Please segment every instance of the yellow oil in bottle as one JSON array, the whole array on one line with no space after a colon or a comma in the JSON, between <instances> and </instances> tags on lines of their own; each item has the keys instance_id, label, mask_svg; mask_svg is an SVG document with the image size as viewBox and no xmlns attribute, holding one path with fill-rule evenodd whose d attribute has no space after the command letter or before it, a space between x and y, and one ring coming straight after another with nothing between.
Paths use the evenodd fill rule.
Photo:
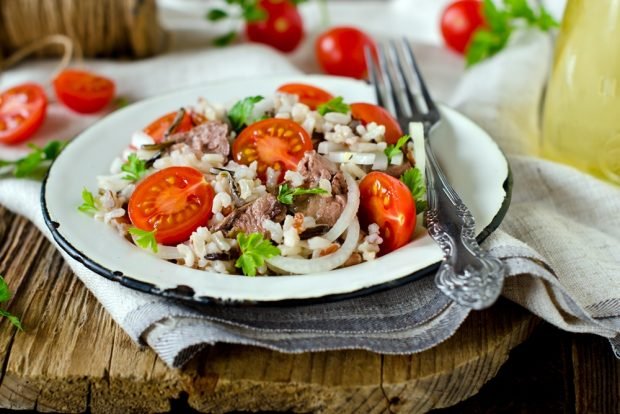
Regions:
<instances>
[{"instance_id":1,"label":"yellow oil in bottle","mask_svg":"<svg viewBox=\"0 0 620 414\"><path fill-rule=\"evenodd\" d=\"M543 156L554 160L572 165L586 172L620 185L620 0L569 0L558 39L554 63L545 101L541 147Z\"/></svg>"}]
</instances>

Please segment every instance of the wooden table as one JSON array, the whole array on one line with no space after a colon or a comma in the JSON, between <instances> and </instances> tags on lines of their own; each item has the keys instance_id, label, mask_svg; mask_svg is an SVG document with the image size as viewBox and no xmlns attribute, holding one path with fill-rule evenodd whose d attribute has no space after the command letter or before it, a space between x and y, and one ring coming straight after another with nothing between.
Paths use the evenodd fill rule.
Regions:
<instances>
[{"instance_id":1,"label":"wooden table","mask_svg":"<svg viewBox=\"0 0 620 414\"><path fill-rule=\"evenodd\" d=\"M0 207L0 268L15 296L8 305L11 312L21 316L25 331L18 333L5 319L0 321L0 408L40 411L110 413L186 411L217 412L269 410L303 412L340 413L416 413L453 405L477 393L485 383L495 376L513 348L525 340L541 322L517 305L501 301L489 310L473 313L453 337L433 349L412 356L390 356L361 351L342 351L288 355L251 347L224 345L209 347L181 370L171 369L164 365L150 349L139 349L115 323L75 276L54 249L30 223ZM595 389L608 395L601 404L618 410L595 412L620 412L615 402L620 394L618 376L619 366L604 346L599 346L594 353L579 347L573 349L575 384L581 383L574 402L581 413L592 405L592 393L583 390ZM593 378L588 369L590 364L609 374L596 378L596 383L588 384ZM470 411L460 405L452 412L479 412L474 398ZM486 402L498 395L492 391Z\"/></svg>"}]
</instances>

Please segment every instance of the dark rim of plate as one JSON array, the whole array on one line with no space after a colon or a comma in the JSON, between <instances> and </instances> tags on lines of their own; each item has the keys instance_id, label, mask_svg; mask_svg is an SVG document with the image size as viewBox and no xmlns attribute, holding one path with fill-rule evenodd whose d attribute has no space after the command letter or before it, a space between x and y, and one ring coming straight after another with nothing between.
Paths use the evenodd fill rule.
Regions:
<instances>
[{"instance_id":1,"label":"dark rim of plate","mask_svg":"<svg viewBox=\"0 0 620 414\"><path fill-rule=\"evenodd\" d=\"M194 297L194 291L190 286L180 285L175 288L163 290L153 284L137 280L117 270L111 270L94 261L75 247L59 233L60 224L52 220L48 210L45 197L47 182L54 163L49 169L43 181L40 196L40 200L44 221L58 245L71 257L92 271L108 279L135 290L193 304L212 305L257 306L284 307L316 304L344 300L392 289L434 274L439 266L439 262L397 279L351 292L327 295L319 297L271 301L233 300L207 296ZM501 206L489 225L485 227L477 237L477 241L481 243L494 231L499 227L507 212L511 201L513 180L510 166L506 160L508 167L508 173L503 185L506 194Z\"/></svg>"}]
</instances>

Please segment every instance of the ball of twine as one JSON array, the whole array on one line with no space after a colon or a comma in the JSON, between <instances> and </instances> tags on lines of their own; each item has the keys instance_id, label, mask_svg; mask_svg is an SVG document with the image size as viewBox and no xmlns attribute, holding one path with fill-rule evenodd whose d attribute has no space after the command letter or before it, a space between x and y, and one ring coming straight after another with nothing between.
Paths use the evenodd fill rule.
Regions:
<instances>
[{"instance_id":1,"label":"ball of twine","mask_svg":"<svg viewBox=\"0 0 620 414\"><path fill-rule=\"evenodd\" d=\"M0 0L0 60L22 49L53 35L64 34L74 43L79 46L86 57L146 57L160 52L165 46L165 34L158 22L156 4L155 0ZM66 49L64 45L52 42L51 46L38 49L38 53L45 55L62 55Z\"/></svg>"}]
</instances>

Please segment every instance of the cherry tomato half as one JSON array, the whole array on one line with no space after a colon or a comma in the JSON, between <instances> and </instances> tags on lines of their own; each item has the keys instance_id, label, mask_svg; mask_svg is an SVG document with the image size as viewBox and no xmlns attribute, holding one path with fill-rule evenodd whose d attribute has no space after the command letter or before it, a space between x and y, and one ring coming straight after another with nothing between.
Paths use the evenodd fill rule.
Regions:
<instances>
[{"instance_id":1,"label":"cherry tomato half","mask_svg":"<svg viewBox=\"0 0 620 414\"><path fill-rule=\"evenodd\" d=\"M155 238L160 244L174 245L187 240L195 229L206 224L211 216L214 191L200 171L190 167L170 167L152 174L138 184L129 201L128 208L129 217L134 226L145 231L155 231Z\"/></svg>"},{"instance_id":2,"label":"cherry tomato half","mask_svg":"<svg viewBox=\"0 0 620 414\"><path fill-rule=\"evenodd\" d=\"M142 130L150 136L157 143L162 141L166 132L172 124L177 115L177 111L166 114L154 121ZM195 126L192 116L187 111L178 125L174 132L176 133L181 132L187 132Z\"/></svg>"},{"instance_id":3,"label":"cherry tomato half","mask_svg":"<svg viewBox=\"0 0 620 414\"><path fill-rule=\"evenodd\" d=\"M320 88L310 85L299 83L291 83L280 86L276 91L299 96L298 97L300 102L308 106L313 110L319 105L329 101L334 98L331 94Z\"/></svg>"},{"instance_id":4,"label":"cherry tomato half","mask_svg":"<svg viewBox=\"0 0 620 414\"><path fill-rule=\"evenodd\" d=\"M367 68L365 60L365 47L371 48L372 53L376 56L376 46L374 41L367 35L359 29L351 27L335 27L325 32L318 37L315 46L315 51L317 59L323 71L329 74L352 77L360 79L367 77Z\"/></svg>"},{"instance_id":5,"label":"cherry tomato half","mask_svg":"<svg viewBox=\"0 0 620 414\"><path fill-rule=\"evenodd\" d=\"M6 144L15 144L24 141L33 135L43 122L45 117L47 106L47 99L44 91L42 87L33 83L27 83L12 88L5 91L0 94L0 142Z\"/></svg>"},{"instance_id":6,"label":"cherry tomato half","mask_svg":"<svg viewBox=\"0 0 620 414\"><path fill-rule=\"evenodd\" d=\"M383 239L380 254L386 254L401 247L410 242L416 225L416 214L415 203L408 187L399 180L382 172L375 171L366 175L360 183L360 195L361 203L359 213L361 224L365 227L375 222L380 228L380 234Z\"/></svg>"},{"instance_id":7,"label":"cherry tomato half","mask_svg":"<svg viewBox=\"0 0 620 414\"><path fill-rule=\"evenodd\" d=\"M394 117L384 108L380 106L368 103L354 103L350 105L353 120L354 118L360 121L365 125L371 122L386 126L385 139L388 144L395 144L399 138L403 136L403 132L400 126Z\"/></svg>"},{"instance_id":8,"label":"cherry tomato half","mask_svg":"<svg viewBox=\"0 0 620 414\"><path fill-rule=\"evenodd\" d=\"M302 19L294 3L290 0L260 0L258 6L266 12L267 16L265 20L246 23L246 36L252 41L269 45L284 52L289 52L295 49L301 41L304 35L303 24Z\"/></svg>"},{"instance_id":9,"label":"cherry tomato half","mask_svg":"<svg viewBox=\"0 0 620 414\"><path fill-rule=\"evenodd\" d=\"M63 71L54 79L53 84L58 99L65 105L71 109L79 113L93 113L99 111L109 104L115 94L115 87L114 82L107 78L86 71L71 69L67 69Z\"/></svg>"},{"instance_id":10,"label":"cherry tomato half","mask_svg":"<svg viewBox=\"0 0 620 414\"><path fill-rule=\"evenodd\" d=\"M447 45L454 50L462 54L466 51L468 46L475 31L486 25L483 10L483 4L481 0L457 0L450 4L444 11L441 18L441 31L444 39Z\"/></svg>"},{"instance_id":11,"label":"cherry tomato half","mask_svg":"<svg viewBox=\"0 0 620 414\"><path fill-rule=\"evenodd\" d=\"M258 163L257 170L258 176L264 181L266 177L266 168L271 167L277 171L281 171L280 180L282 180L286 170L295 170L299 162L306 152L313 149L311 138L307 132L296 122L286 119L269 118L252 124L244 129L235 140L232 147L232 156L236 162L248 165L256 159Z\"/></svg>"}]
</instances>

